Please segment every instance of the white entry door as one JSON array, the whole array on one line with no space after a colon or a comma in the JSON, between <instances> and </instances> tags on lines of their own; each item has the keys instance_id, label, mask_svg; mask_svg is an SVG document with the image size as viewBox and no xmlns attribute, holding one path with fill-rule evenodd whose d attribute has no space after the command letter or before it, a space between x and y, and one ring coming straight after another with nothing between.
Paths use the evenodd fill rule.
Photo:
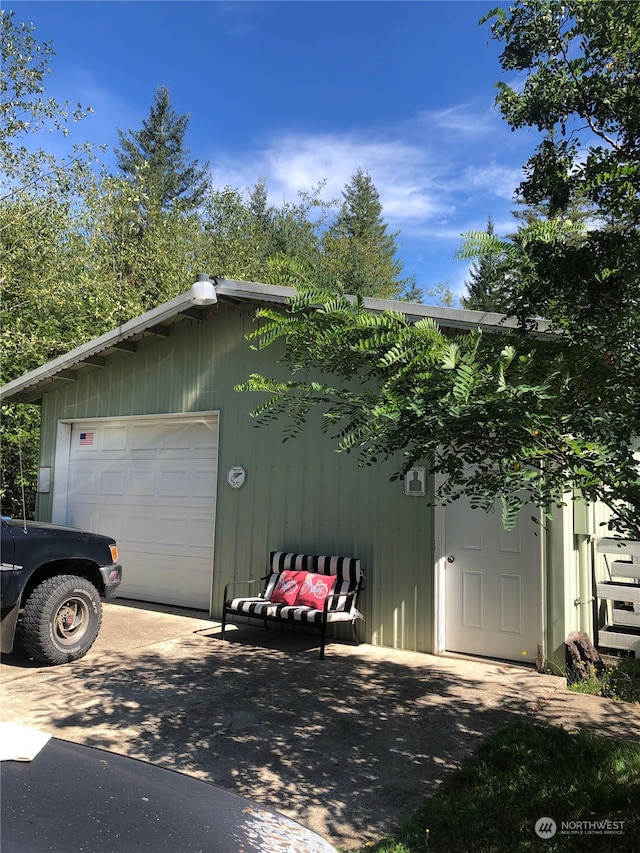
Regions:
<instances>
[{"instance_id":1,"label":"white entry door","mask_svg":"<svg viewBox=\"0 0 640 853\"><path fill-rule=\"evenodd\" d=\"M472 509L466 499L460 499L445 508L445 647L450 651L508 660L536 662L539 617L541 604L539 586L541 550L540 529L531 519L532 512L523 511L515 528L509 531L503 530L499 503L489 514L481 509Z\"/></svg>"},{"instance_id":2,"label":"white entry door","mask_svg":"<svg viewBox=\"0 0 640 853\"><path fill-rule=\"evenodd\" d=\"M66 524L113 536L118 542L120 560L123 566L123 582L117 594L122 597L205 609L209 609L212 583L217 467L218 418L214 413L174 416L132 417L82 422L72 424L66 503Z\"/></svg>"}]
</instances>

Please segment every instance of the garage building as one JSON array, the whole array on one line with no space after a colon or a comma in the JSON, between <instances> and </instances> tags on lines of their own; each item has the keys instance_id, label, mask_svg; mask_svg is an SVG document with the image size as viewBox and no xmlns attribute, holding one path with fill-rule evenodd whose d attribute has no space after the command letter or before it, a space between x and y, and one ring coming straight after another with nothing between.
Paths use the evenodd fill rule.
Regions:
<instances>
[{"instance_id":1,"label":"garage building","mask_svg":"<svg viewBox=\"0 0 640 853\"><path fill-rule=\"evenodd\" d=\"M564 663L564 641L571 629L592 632L591 569L585 544L600 520L598 509L575 503L557 511L544 534L525 517L513 531L503 531L499 515L471 509L462 500L444 509L429 506L433 484L418 471L413 474L421 488L390 479L400 459L361 469L354 455L339 453L313 420L297 439L283 443L282 423L257 428L249 414L258 398L233 390L253 372L284 377L276 347L253 351L245 337L254 329L256 307L283 305L292 292L289 288L218 279L207 299L194 289L0 388L1 400L40 403L42 411L38 519L73 525L116 537L126 572L120 596L201 609L219 618L225 583L263 575L271 549L358 557L366 574L361 633L370 644L434 653L447 651L545 665L551 660ZM416 319L429 316L448 329L496 329L505 319L495 314L370 299L364 302L374 312L392 308Z\"/></svg>"}]
</instances>

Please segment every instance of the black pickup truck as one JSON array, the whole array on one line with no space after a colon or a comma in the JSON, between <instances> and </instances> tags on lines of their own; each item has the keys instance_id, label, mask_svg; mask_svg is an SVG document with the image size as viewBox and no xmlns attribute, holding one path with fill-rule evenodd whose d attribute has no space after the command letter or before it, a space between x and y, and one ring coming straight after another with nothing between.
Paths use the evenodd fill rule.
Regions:
<instances>
[{"instance_id":1,"label":"black pickup truck","mask_svg":"<svg viewBox=\"0 0 640 853\"><path fill-rule=\"evenodd\" d=\"M115 540L109 537L62 526L28 521L2 519L1 534L1 612L0 635L2 653L11 652L16 636L28 654L37 660L52 664L66 663L81 658L89 651L97 636L102 618L101 597L112 598L121 582L122 572Z\"/></svg>"}]
</instances>

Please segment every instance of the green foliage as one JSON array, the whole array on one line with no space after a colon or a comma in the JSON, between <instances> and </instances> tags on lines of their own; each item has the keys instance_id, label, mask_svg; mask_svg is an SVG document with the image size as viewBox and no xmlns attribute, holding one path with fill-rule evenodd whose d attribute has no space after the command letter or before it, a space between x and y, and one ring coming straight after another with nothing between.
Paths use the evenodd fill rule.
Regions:
<instances>
[{"instance_id":1,"label":"green foliage","mask_svg":"<svg viewBox=\"0 0 640 853\"><path fill-rule=\"evenodd\" d=\"M86 199L87 233L86 263L102 292L109 293L108 305L101 305L101 319L107 328L111 328L183 292L195 278L203 235L198 216L177 210L159 211L141 222L138 191L122 178L104 175Z\"/></svg>"},{"instance_id":2,"label":"green foliage","mask_svg":"<svg viewBox=\"0 0 640 853\"><path fill-rule=\"evenodd\" d=\"M607 665L602 673L598 674L593 670L589 672L586 678L568 678L568 684L570 689L576 692L640 704L640 659L628 657L619 659L615 664Z\"/></svg>"},{"instance_id":3,"label":"green foliage","mask_svg":"<svg viewBox=\"0 0 640 853\"><path fill-rule=\"evenodd\" d=\"M640 658L621 658L617 665L608 668L608 678L602 695L611 698L615 698L640 705Z\"/></svg>"},{"instance_id":4,"label":"green foliage","mask_svg":"<svg viewBox=\"0 0 640 853\"><path fill-rule=\"evenodd\" d=\"M428 320L413 325L399 314L367 314L360 300L350 301L341 294L350 289L302 287L285 314L260 313L265 325L253 336L261 347L284 338L284 362L303 377L280 384L255 376L242 387L272 395L255 413L259 421L287 415L286 437L296 436L312 406L321 406L325 425L343 451L358 451L361 464L374 464L380 459L401 453L405 470L420 459L442 480L436 499L444 503L466 494L474 505L487 509L500 497L505 526L511 526L527 500L547 512L572 492L578 500L601 501L612 510L611 526L620 533L640 538L640 474L633 449L640 430L640 245L638 238L639 38L640 5L573 0L533 0L492 12L494 37L506 44L501 59L504 70L526 73L524 86L517 90L500 83L497 101L512 129L531 125L546 135L528 164L519 194L532 210L545 210L546 216L531 215L510 239L500 239L489 229L468 235L459 257L476 258L477 298L490 294L490 307L501 307L518 320L518 331L487 335L476 332L449 337ZM574 211L585 209L592 214L589 225ZM550 330L540 334L541 315L550 320ZM337 223L348 230L349 219Z\"/></svg>"},{"instance_id":5,"label":"green foliage","mask_svg":"<svg viewBox=\"0 0 640 853\"><path fill-rule=\"evenodd\" d=\"M629 342L640 332L640 146L640 5L636 3L604 3L593 0L534 0L491 13L493 37L505 44L500 63L505 71L526 73L525 85L518 90L499 83L497 103L513 130L527 126L542 131L543 139L527 165L519 194L527 204L546 208L553 228L569 218L577 224L576 208L591 212L589 227L578 238L558 229L552 245L531 235L526 248L526 274L520 274L513 290L511 312L525 319L544 315L564 329L575 342L592 340L594 351L607 353L617 361L619 348L625 353L622 360L628 365ZM631 367L637 369L637 349Z\"/></svg>"},{"instance_id":6,"label":"green foliage","mask_svg":"<svg viewBox=\"0 0 640 853\"><path fill-rule=\"evenodd\" d=\"M199 167L197 160L189 161L184 141L189 122L189 115L179 115L171 105L168 87L160 86L155 94L148 117L139 131L119 131L120 149L115 151L118 169L138 194L141 213L144 220L162 211L166 213L176 207L187 212L196 209L202 202L209 187L208 164Z\"/></svg>"},{"instance_id":7,"label":"green foliage","mask_svg":"<svg viewBox=\"0 0 640 853\"><path fill-rule=\"evenodd\" d=\"M502 312L508 310L510 302L509 297L509 274L510 270L505 253L501 251L501 247L489 239L484 253L476 257L474 252L474 260L469 273L469 278L465 283L467 290L467 296L461 299L462 307L472 310ZM494 221L489 217L486 230L486 237L491 238L495 235Z\"/></svg>"},{"instance_id":8,"label":"green foliage","mask_svg":"<svg viewBox=\"0 0 640 853\"><path fill-rule=\"evenodd\" d=\"M445 503L467 494L474 505L489 510L497 496L502 500L504 525L510 527L526 500L545 509L563 502L568 486L576 487L584 500L601 500L612 508L619 530L640 533L635 506L640 505L640 480L630 448L623 441L626 425L608 421L601 410L575 411L574 389L570 383L578 368L563 341L552 336L542 339L517 332L487 335L477 332L447 337L430 318L413 324L398 312L369 313L360 298L353 299L315 287L300 288L284 313L268 309L257 312L262 324L251 336L259 349L284 340L283 359L295 378L281 383L255 374L239 389L268 393L268 399L253 412L259 424L281 416L287 417L286 438L295 437L305 425L308 413L318 405L322 410L324 430L332 435L341 451L358 451L360 464L376 464L379 460L400 454L404 457L403 472L419 460L425 460L432 472L443 476L436 499ZM593 384L600 374L606 378L608 368L605 362L582 382Z\"/></svg>"},{"instance_id":9,"label":"green foliage","mask_svg":"<svg viewBox=\"0 0 640 853\"><path fill-rule=\"evenodd\" d=\"M32 188L35 177L34 172L43 157L43 151L28 150L23 143L26 138L42 131L57 131L66 137L69 133L68 124L79 120L92 109L84 110L80 104L71 110L68 102L60 104L54 99L46 97L45 79L50 72L49 60L55 54L50 43L40 44L34 36L35 29L34 25L14 21L14 12L4 9L0 9L0 66L2 70L0 77L0 160L2 164L3 194L10 188L14 194L24 185ZM55 165L55 159L45 155L46 166L40 170L42 175L47 175L46 165Z\"/></svg>"},{"instance_id":10,"label":"green foliage","mask_svg":"<svg viewBox=\"0 0 640 853\"><path fill-rule=\"evenodd\" d=\"M292 284L312 273L321 274L320 240L318 233L328 213L328 205L320 199L321 185L308 193L300 192L298 202L286 202L280 207L268 205L266 185L261 179L249 192L248 196L230 187L211 192L205 201L201 215L203 238L200 253L206 267L222 277L276 284Z\"/></svg>"},{"instance_id":11,"label":"green foliage","mask_svg":"<svg viewBox=\"0 0 640 853\"><path fill-rule=\"evenodd\" d=\"M40 407L21 404L7 404L3 406L2 421L0 425L0 438L2 446L2 454L0 462L0 514L18 518L32 518L34 513L37 482L37 467L39 444Z\"/></svg>"},{"instance_id":12,"label":"green foliage","mask_svg":"<svg viewBox=\"0 0 640 853\"><path fill-rule=\"evenodd\" d=\"M208 163L201 168L183 145L190 118L173 110L166 87L159 88L140 131L120 132L120 150L116 152L119 176L96 171L96 149L89 145L77 146L62 160L38 146L39 134L52 131L68 136L71 124L86 114L80 105L73 110L47 96L46 85L53 48L36 40L33 26L16 23L12 12L1 11L0 44L3 71L0 81L0 268L3 369L2 382L7 382L184 291L202 269L218 276L290 285L309 281L332 284L337 271L323 251L322 238L333 203L321 201L321 185L280 206L269 205L266 185L261 179L245 194L230 187L213 192L207 178ZM3 447L2 502L11 514L21 513L22 480L27 480L28 510L33 511L39 418L36 408L13 405L4 408L1 427ZM20 476L17 449L22 447L24 476ZM381 268L380 279L384 288L388 270ZM385 226L381 223L377 235L384 238ZM367 185L372 199L376 189ZM381 244L390 248L388 236Z\"/></svg>"},{"instance_id":13,"label":"green foliage","mask_svg":"<svg viewBox=\"0 0 640 853\"><path fill-rule=\"evenodd\" d=\"M0 47L2 62L0 83L0 284L3 293L0 307L2 362L2 382L7 382L95 334L97 303L104 299L84 267L86 242L81 199L93 184L93 147L77 145L70 155L60 160L37 146L38 134L54 132L69 136L69 125L86 114L79 104L75 110L46 96L46 79L53 50L50 44L40 45L34 35L34 26L15 22L13 13L2 10L0 14ZM0 433L2 448L0 497L3 511L21 517L23 487L28 516L34 510L40 410L33 406L3 405Z\"/></svg>"},{"instance_id":14,"label":"green foliage","mask_svg":"<svg viewBox=\"0 0 640 853\"><path fill-rule=\"evenodd\" d=\"M640 241L639 237L640 139L640 5L633 3L602 3L591 0L534 0L491 12L493 36L505 44L500 63L506 71L526 73L525 84L517 90L499 83L497 103L513 129L531 126L545 135L526 167L519 193L530 214L518 218L522 226L509 240L497 241L488 235L470 234L460 254L464 257L482 257L492 251L507 267L506 312L518 318L523 328L535 329L540 315L548 318L559 333L567 369L563 386L575 409L565 415L566 432L589 441L597 448L581 465L582 478L589 470L593 482L603 477L603 466L616 455L624 457L621 477L615 486L620 501L628 505L624 527L630 533L639 529L638 467L633 455L634 441L640 432Z\"/></svg>"},{"instance_id":15,"label":"green foliage","mask_svg":"<svg viewBox=\"0 0 640 853\"><path fill-rule=\"evenodd\" d=\"M503 82L498 85L498 102L504 116L512 128L535 127L546 135L529 165L529 173L522 189L525 200L531 203L546 200L551 204L551 215L563 209L578 187L586 191L586 197L614 224L619 215L636 224L640 213L638 159L638 129L640 121L640 8L637 3L603 3L596 0L530 0L516 3L506 12L500 9L488 14L484 20L494 19L492 31L494 37L505 44L500 63L507 72L527 72L525 86L517 91Z\"/></svg>"},{"instance_id":16,"label":"green foliage","mask_svg":"<svg viewBox=\"0 0 640 853\"><path fill-rule=\"evenodd\" d=\"M525 85L519 92L501 83L496 101L512 128L535 127L545 136L527 165L520 195L525 202L545 208L550 218L543 232L528 225L514 236L509 252L513 269L510 311L525 324L535 325L535 316L546 315L560 332L573 370L568 379L577 415L568 422L578 435L585 426L585 414L592 437L603 445L625 447L628 461L621 482L629 484L628 501L639 512L633 484L632 441L640 432L640 234L640 146L640 4L602 3L591 0L535 0L491 13L494 37L505 44L501 59L504 70L527 73ZM591 213L588 229L584 227L586 211ZM589 463L595 479L601 472Z\"/></svg>"},{"instance_id":17,"label":"green foliage","mask_svg":"<svg viewBox=\"0 0 640 853\"><path fill-rule=\"evenodd\" d=\"M96 305L107 296L101 292L86 269L87 231L83 199L94 189L93 150L91 146L76 147L72 156L59 160L37 147L39 133L54 131L68 135L68 119L78 120L85 114L80 105L70 116L67 104L60 105L45 94L45 81L49 72L48 61L53 52L49 44L39 45L33 34L33 25L15 24L13 13L2 11L0 20L3 68L0 105L1 184L3 189L0 198L0 266L3 367L3 381L8 381L67 350L70 346L95 334Z\"/></svg>"},{"instance_id":18,"label":"green foliage","mask_svg":"<svg viewBox=\"0 0 640 853\"><path fill-rule=\"evenodd\" d=\"M382 207L377 190L368 174L358 169L343 192L343 199L337 218L323 237L323 253L333 279L338 282L345 293L392 298L399 296L405 290L416 286L412 279L401 280L402 264L396 257L397 248L396 239L398 235L387 233L387 226L382 219Z\"/></svg>"},{"instance_id":19,"label":"green foliage","mask_svg":"<svg viewBox=\"0 0 640 853\"><path fill-rule=\"evenodd\" d=\"M485 740L473 758L445 779L417 814L388 839L365 849L379 853L500 853L504 851L598 851L632 853L636 850L640 819L635 805L640 799L640 745L634 743L598 737L587 731L568 732L563 729L518 721L508 724ZM623 821L622 831L616 834L562 832L562 821ZM552 838L540 840L534 828L538 818L552 816L559 830Z\"/></svg>"}]
</instances>

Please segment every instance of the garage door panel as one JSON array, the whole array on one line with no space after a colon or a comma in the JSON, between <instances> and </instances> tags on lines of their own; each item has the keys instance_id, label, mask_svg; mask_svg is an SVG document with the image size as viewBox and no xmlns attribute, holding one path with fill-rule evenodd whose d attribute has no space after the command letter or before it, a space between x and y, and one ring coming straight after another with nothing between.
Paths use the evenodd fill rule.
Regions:
<instances>
[{"instance_id":1,"label":"garage door panel","mask_svg":"<svg viewBox=\"0 0 640 853\"><path fill-rule=\"evenodd\" d=\"M123 519L121 513L111 513L101 509L96 514L96 532L113 537L118 542L121 540L123 531Z\"/></svg>"},{"instance_id":2,"label":"garage door panel","mask_svg":"<svg viewBox=\"0 0 640 853\"><path fill-rule=\"evenodd\" d=\"M146 424L136 424L131 427L131 436L130 449L134 452L140 450L149 450L158 448L158 425L154 421Z\"/></svg>"},{"instance_id":3,"label":"garage door panel","mask_svg":"<svg viewBox=\"0 0 640 853\"><path fill-rule=\"evenodd\" d=\"M191 561L185 566L166 556L155 557L153 568L154 590L149 587L147 575L134 562L129 572L127 597L150 601L160 601L181 606L193 606L193 600L203 602L205 607L209 606L211 579L211 570L208 561Z\"/></svg>"},{"instance_id":4,"label":"garage door panel","mask_svg":"<svg viewBox=\"0 0 640 853\"><path fill-rule=\"evenodd\" d=\"M93 496L97 493L95 472L89 468L84 470L75 470L69 480L69 492L75 495L80 495Z\"/></svg>"},{"instance_id":5,"label":"garage door panel","mask_svg":"<svg viewBox=\"0 0 640 853\"><path fill-rule=\"evenodd\" d=\"M77 424L73 426L68 480L67 523L110 535L117 539L124 573L120 596L208 609L211 589L217 470L217 415L203 417L130 419Z\"/></svg>"},{"instance_id":6,"label":"garage door panel","mask_svg":"<svg viewBox=\"0 0 640 853\"><path fill-rule=\"evenodd\" d=\"M195 427L183 427L177 430L172 430L163 436L162 447L165 451L192 451L194 442L193 435Z\"/></svg>"},{"instance_id":7,"label":"garage door panel","mask_svg":"<svg viewBox=\"0 0 640 853\"><path fill-rule=\"evenodd\" d=\"M166 449L187 449L191 450L204 449L208 449L212 450L217 448L217 431L213 428L211 422L194 420L178 429L173 429L163 433L162 447Z\"/></svg>"},{"instance_id":8,"label":"garage door panel","mask_svg":"<svg viewBox=\"0 0 640 853\"><path fill-rule=\"evenodd\" d=\"M129 477L129 495L132 497L152 497L155 492L155 478L153 470L145 471L131 471Z\"/></svg>"},{"instance_id":9,"label":"garage door panel","mask_svg":"<svg viewBox=\"0 0 640 853\"><path fill-rule=\"evenodd\" d=\"M109 536L118 540L122 539L123 529L123 520L120 512L114 513L107 512L94 506L78 505L67 510L66 524L79 529Z\"/></svg>"},{"instance_id":10,"label":"garage door panel","mask_svg":"<svg viewBox=\"0 0 640 853\"><path fill-rule=\"evenodd\" d=\"M201 469L193 473L191 481L191 496L194 498L210 499L215 498L215 494L217 481L217 470L213 468Z\"/></svg>"},{"instance_id":11,"label":"garage door panel","mask_svg":"<svg viewBox=\"0 0 640 853\"><path fill-rule=\"evenodd\" d=\"M159 497L176 497L180 498L187 497L188 491L187 482L188 484L188 474L186 470L181 469L179 470L166 470L162 471L160 478Z\"/></svg>"},{"instance_id":12,"label":"garage door panel","mask_svg":"<svg viewBox=\"0 0 640 853\"><path fill-rule=\"evenodd\" d=\"M105 426L101 433L101 448L103 452L107 452L126 451L127 447L127 431L125 427L114 426L114 427Z\"/></svg>"},{"instance_id":13,"label":"garage door panel","mask_svg":"<svg viewBox=\"0 0 640 853\"><path fill-rule=\"evenodd\" d=\"M126 503L135 505L137 497L154 497L158 499L177 497L212 500L215 496L217 481L217 471L214 465L201 466L198 460L190 460L188 465L167 467L164 460L150 460L132 465L123 460L105 460L99 456L91 461L83 460L75 462L70 472L69 485L69 495L101 496L108 497L115 495L122 498Z\"/></svg>"},{"instance_id":14,"label":"garage door panel","mask_svg":"<svg viewBox=\"0 0 640 853\"><path fill-rule=\"evenodd\" d=\"M159 545L167 545L173 548L178 547L182 550L187 544L187 526L184 518L177 515L169 515L163 514L158 517L156 521L157 531L157 541Z\"/></svg>"},{"instance_id":15,"label":"garage door panel","mask_svg":"<svg viewBox=\"0 0 640 853\"><path fill-rule=\"evenodd\" d=\"M95 498L88 494L86 498L87 502L103 506L120 507L130 511L135 511L149 504L158 509L164 508L168 510L177 505L178 499L173 496L160 497L142 496L136 496L136 500L126 500L124 496L104 494L100 495L96 492ZM212 496L180 498L179 502L181 511L196 512L201 513L211 508Z\"/></svg>"},{"instance_id":16,"label":"garage door panel","mask_svg":"<svg viewBox=\"0 0 640 853\"><path fill-rule=\"evenodd\" d=\"M187 533L184 534L185 545L177 541L178 537L171 541L171 537L161 534L159 536L154 533L159 529L155 526L150 541L143 541L142 536L147 531L142 531L138 539L123 537L119 538L119 549L123 562L126 554L146 555L150 558L164 556L170 557L176 562L183 560L202 557L203 553L210 554L212 547L211 534L208 544L194 545Z\"/></svg>"},{"instance_id":17,"label":"garage door panel","mask_svg":"<svg viewBox=\"0 0 640 853\"><path fill-rule=\"evenodd\" d=\"M154 539L154 526L152 513L146 514L128 514L124 522L123 528L124 532L123 538L127 543L150 546Z\"/></svg>"},{"instance_id":18,"label":"garage door panel","mask_svg":"<svg viewBox=\"0 0 640 853\"><path fill-rule=\"evenodd\" d=\"M120 469L112 469L108 470L104 470L100 472L99 489L99 496L116 496L121 498L125 496L125 482L126 476L124 470Z\"/></svg>"},{"instance_id":19,"label":"garage door panel","mask_svg":"<svg viewBox=\"0 0 640 853\"><path fill-rule=\"evenodd\" d=\"M87 531L98 533L97 513L86 509L83 511L75 510L67 513L66 523L70 526ZM115 535L110 533L109 535Z\"/></svg>"},{"instance_id":20,"label":"garage door panel","mask_svg":"<svg viewBox=\"0 0 640 853\"><path fill-rule=\"evenodd\" d=\"M189 540L193 549L212 549L212 541L213 525L214 521L213 517L208 517L191 517L189 520Z\"/></svg>"}]
</instances>

